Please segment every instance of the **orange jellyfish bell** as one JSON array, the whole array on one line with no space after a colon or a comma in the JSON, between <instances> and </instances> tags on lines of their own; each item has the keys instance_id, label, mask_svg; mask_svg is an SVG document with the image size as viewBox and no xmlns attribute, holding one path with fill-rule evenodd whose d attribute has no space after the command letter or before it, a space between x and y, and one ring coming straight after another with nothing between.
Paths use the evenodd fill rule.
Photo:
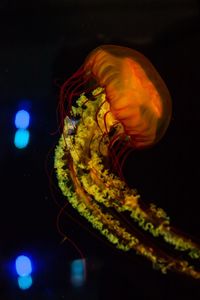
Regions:
<instances>
[{"instance_id":1,"label":"orange jellyfish bell","mask_svg":"<svg viewBox=\"0 0 200 300\"><path fill-rule=\"evenodd\" d=\"M129 48L113 45L102 45L93 50L86 59L83 67L85 75L92 78L96 81L98 85L104 88L107 100L110 104L110 110L115 117L123 126L126 135L130 137L130 144L135 148L146 148L158 142L164 134L170 122L172 109L170 94L164 82L154 67L148 59L138 52Z\"/></svg>"}]
</instances>

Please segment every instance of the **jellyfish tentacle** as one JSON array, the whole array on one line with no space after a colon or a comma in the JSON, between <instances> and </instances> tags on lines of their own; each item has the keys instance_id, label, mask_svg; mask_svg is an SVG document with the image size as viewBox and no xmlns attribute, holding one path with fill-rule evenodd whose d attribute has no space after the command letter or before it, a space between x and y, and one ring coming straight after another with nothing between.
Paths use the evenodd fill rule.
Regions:
<instances>
[{"instance_id":1,"label":"jellyfish tentacle","mask_svg":"<svg viewBox=\"0 0 200 300\"><path fill-rule=\"evenodd\" d=\"M70 122L65 122L65 126L55 154L55 166L59 185L63 193L75 209L84 217L112 243L118 248L125 251L132 249L137 253L144 256L150 260L155 268L159 269L164 273L170 270L186 274L194 278L200 278L200 271L194 269L186 260L178 258L168 254L152 243L149 240L145 235L146 230L155 237L163 236L164 241L174 246L176 250L187 251L192 258L200 258L200 247L182 235L176 234L172 227L168 216L161 208L157 208L154 204L144 205L139 195L134 189L130 189L122 179L113 174L105 167L104 162L108 155L110 142L116 137L120 138L122 128L117 126L114 136L109 137L109 133L112 129L116 121L115 117L110 112L107 116L105 125L104 118L99 118L99 124L97 124L95 117L97 113L103 115L110 111L110 104L105 99L106 95L100 92L94 101L86 101L86 95L81 95L77 102L77 107L73 107L73 113L77 111L81 115L81 119L76 125L76 135L73 137L68 134L70 125ZM144 232L142 234L134 225L130 226L109 210L112 208L119 213L129 212L131 218ZM94 90L93 94L96 94L100 91ZM101 143L101 151L99 151L99 143ZM102 140L102 130L104 135Z\"/></svg>"}]
</instances>

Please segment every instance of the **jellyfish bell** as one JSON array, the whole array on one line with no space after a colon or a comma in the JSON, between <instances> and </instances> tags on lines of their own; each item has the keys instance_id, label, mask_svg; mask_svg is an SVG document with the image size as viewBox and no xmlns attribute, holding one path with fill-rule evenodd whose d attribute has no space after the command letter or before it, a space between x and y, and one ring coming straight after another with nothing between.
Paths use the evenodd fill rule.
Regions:
<instances>
[{"instance_id":1,"label":"jellyfish bell","mask_svg":"<svg viewBox=\"0 0 200 300\"><path fill-rule=\"evenodd\" d=\"M67 201L103 235L120 250L127 251L132 249L152 262L154 267L164 273L171 270L200 280L200 270L189 263L192 260L200 260L200 246L185 234L178 231L171 225L170 219L164 210L151 203L144 203L137 191L129 187L122 177L113 172L111 166L113 161L118 169L118 161L115 156L121 157L125 154L128 147L139 149L146 148L158 142L164 134L169 124L171 116L171 99L168 89L158 73L149 61L141 54L134 50L124 47L112 45L104 45L97 48L90 53L81 67L65 82L61 88L59 107L61 120L63 124L63 132L55 151L55 167L59 186ZM157 237L172 248L168 251L155 241ZM153 243L147 234L151 234L154 238ZM127 221L124 217L124 213L130 217ZM115 145L115 152L111 151ZM184 253L183 259L180 253ZM67 103L67 110L64 108Z\"/></svg>"},{"instance_id":2,"label":"jellyfish bell","mask_svg":"<svg viewBox=\"0 0 200 300\"><path fill-rule=\"evenodd\" d=\"M86 59L83 66L86 76L95 79L99 86L104 87L107 100L110 104L110 110L117 120L122 123L126 134L130 137L131 143L134 148L144 148L156 143L162 138L169 124L171 118L172 108L170 93L161 77L149 60L140 53L134 50L124 47L112 45L103 45L93 50Z\"/></svg>"}]
</instances>

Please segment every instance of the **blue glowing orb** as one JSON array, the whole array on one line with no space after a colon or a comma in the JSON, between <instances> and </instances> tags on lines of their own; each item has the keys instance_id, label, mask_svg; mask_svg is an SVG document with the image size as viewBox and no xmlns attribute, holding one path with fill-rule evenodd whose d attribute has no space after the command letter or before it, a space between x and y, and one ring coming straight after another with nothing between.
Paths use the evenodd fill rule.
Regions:
<instances>
[{"instance_id":1,"label":"blue glowing orb","mask_svg":"<svg viewBox=\"0 0 200 300\"><path fill-rule=\"evenodd\" d=\"M25 148L28 145L30 136L29 131L25 129L18 129L15 134L14 141L15 146L19 149Z\"/></svg>"},{"instance_id":2,"label":"blue glowing orb","mask_svg":"<svg viewBox=\"0 0 200 300\"><path fill-rule=\"evenodd\" d=\"M71 283L74 287L78 287L82 286L85 282L85 260L81 259L76 259L78 260L74 260L71 264L71 278Z\"/></svg>"},{"instance_id":3,"label":"blue glowing orb","mask_svg":"<svg viewBox=\"0 0 200 300\"><path fill-rule=\"evenodd\" d=\"M16 271L18 275L23 277L24 276L26 277L30 275L32 271L32 266L31 261L27 256L21 255L22 256L18 256L15 263L16 269Z\"/></svg>"},{"instance_id":4,"label":"blue glowing orb","mask_svg":"<svg viewBox=\"0 0 200 300\"><path fill-rule=\"evenodd\" d=\"M30 117L29 113L25 110L21 110L17 112L15 118L15 124L16 128L20 129L24 129L28 128L30 121Z\"/></svg>"},{"instance_id":5,"label":"blue glowing orb","mask_svg":"<svg viewBox=\"0 0 200 300\"><path fill-rule=\"evenodd\" d=\"M29 274L29 276L18 277L18 284L20 289L25 290L30 288L33 282L32 279L32 278Z\"/></svg>"}]
</instances>

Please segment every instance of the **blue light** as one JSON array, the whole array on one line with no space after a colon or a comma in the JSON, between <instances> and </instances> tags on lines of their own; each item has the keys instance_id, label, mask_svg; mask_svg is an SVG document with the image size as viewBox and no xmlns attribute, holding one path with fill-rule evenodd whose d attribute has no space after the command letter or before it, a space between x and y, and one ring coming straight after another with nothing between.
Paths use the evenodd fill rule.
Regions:
<instances>
[{"instance_id":1,"label":"blue light","mask_svg":"<svg viewBox=\"0 0 200 300\"><path fill-rule=\"evenodd\" d=\"M14 141L15 146L20 149L25 148L28 144L30 136L29 131L25 129L18 129L15 134Z\"/></svg>"},{"instance_id":2,"label":"blue light","mask_svg":"<svg viewBox=\"0 0 200 300\"><path fill-rule=\"evenodd\" d=\"M30 275L32 271L32 267L30 259L26 256L22 255L20 256L18 256L15 263L16 269L16 271L18 275L24 277L25 275L25 277Z\"/></svg>"},{"instance_id":3,"label":"blue light","mask_svg":"<svg viewBox=\"0 0 200 300\"><path fill-rule=\"evenodd\" d=\"M17 112L15 118L15 124L16 128L20 129L24 129L28 128L30 121L30 117L29 113L25 110L21 110Z\"/></svg>"},{"instance_id":4,"label":"blue light","mask_svg":"<svg viewBox=\"0 0 200 300\"><path fill-rule=\"evenodd\" d=\"M18 284L20 288L20 289L25 290L30 288L33 282L32 279L32 278L29 274L29 276L18 277Z\"/></svg>"},{"instance_id":5,"label":"blue light","mask_svg":"<svg viewBox=\"0 0 200 300\"><path fill-rule=\"evenodd\" d=\"M83 285L85 281L85 260L81 259L76 259L78 260L74 260L71 264L71 282L74 287L79 287L83 286Z\"/></svg>"}]
</instances>

